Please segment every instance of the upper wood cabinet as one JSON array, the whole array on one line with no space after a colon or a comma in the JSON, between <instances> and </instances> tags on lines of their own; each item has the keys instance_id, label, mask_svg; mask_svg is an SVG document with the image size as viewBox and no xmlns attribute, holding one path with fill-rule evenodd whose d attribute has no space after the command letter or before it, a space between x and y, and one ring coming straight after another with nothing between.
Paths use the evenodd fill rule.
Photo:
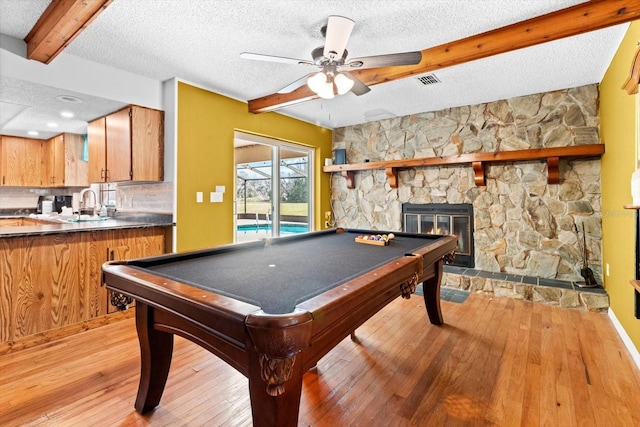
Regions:
<instances>
[{"instance_id":1,"label":"upper wood cabinet","mask_svg":"<svg viewBox=\"0 0 640 427\"><path fill-rule=\"evenodd\" d=\"M42 143L42 185L52 187L85 186L89 186L88 171L88 162L82 161L82 153L84 142L84 137L78 134L64 133Z\"/></svg>"},{"instance_id":2,"label":"upper wood cabinet","mask_svg":"<svg viewBox=\"0 0 640 427\"><path fill-rule=\"evenodd\" d=\"M164 133L163 112L136 106L131 106L90 123L88 128L89 146L89 176L91 182L144 181L163 181L164 143Z\"/></svg>"},{"instance_id":3,"label":"upper wood cabinet","mask_svg":"<svg viewBox=\"0 0 640 427\"><path fill-rule=\"evenodd\" d=\"M103 117L88 123L89 170L88 175L90 183L101 182L106 182L106 129L105 125L106 119Z\"/></svg>"},{"instance_id":4,"label":"upper wood cabinet","mask_svg":"<svg viewBox=\"0 0 640 427\"><path fill-rule=\"evenodd\" d=\"M1 178L0 185L5 186L27 186L38 187L42 186L41 170L42 156L41 140L9 136L0 136L0 174Z\"/></svg>"}]
</instances>

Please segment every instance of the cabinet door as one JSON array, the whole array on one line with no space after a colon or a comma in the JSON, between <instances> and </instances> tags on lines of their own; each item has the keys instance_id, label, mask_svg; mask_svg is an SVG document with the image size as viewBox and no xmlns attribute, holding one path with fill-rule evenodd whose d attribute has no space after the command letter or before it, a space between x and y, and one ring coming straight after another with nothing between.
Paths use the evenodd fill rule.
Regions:
<instances>
[{"instance_id":1,"label":"cabinet door","mask_svg":"<svg viewBox=\"0 0 640 427\"><path fill-rule=\"evenodd\" d=\"M113 182L122 181L129 181L132 179L131 172L131 125L130 108L126 108L110 115L106 117L106 143L107 151L106 157L107 172L107 181Z\"/></svg>"},{"instance_id":2,"label":"cabinet door","mask_svg":"<svg viewBox=\"0 0 640 427\"><path fill-rule=\"evenodd\" d=\"M64 135L59 135L47 141L42 141L42 148L41 152L42 158L41 181L41 185L45 187L60 187L65 186L65 151Z\"/></svg>"},{"instance_id":3,"label":"cabinet door","mask_svg":"<svg viewBox=\"0 0 640 427\"><path fill-rule=\"evenodd\" d=\"M163 181L164 143L164 133L163 112L151 109L134 106L131 107L132 113L131 121L132 125L131 129L132 135L132 169L133 175L132 179L136 181Z\"/></svg>"},{"instance_id":4,"label":"cabinet door","mask_svg":"<svg viewBox=\"0 0 640 427\"><path fill-rule=\"evenodd\" d=\"M2 145L1 163L2 176L0 185L7 186L28 186L37 187L41 186L41 173L42 165L41 140L16 137L6 136L2 136Z\"/></svg>"},{"instance_id":5,"label":"cabinet door","mask_svg":"<svg viewBox=\"0 0 640 427\"><path fill-rule=\"evenodd\" d=\"M14 312L15 338L34 334L82 321L84 308L80 301L80 278L82 250L79 242L81 233L62 233L58 234L24 237L21 249L21 260L22 274L19 279L13 280L14 294Z\"/></svg>"},{"instance_id":6,"label":"cabinet door","mask_svg":"<svg viewBox=\"0 0 640 427\"><path fill-rule=\"evenodd\" d=\"M102 182L106 182L106 129L105 125L106 121L104 117L93 121L88 124L89 163L88 166L88 179L90 183Z\"/></svg>"},{"instance_id":7,"label":"cabinet door","mask_svg":"<svg viewBox=\"0 0 640 427\"><path fill-rule=\"evenodd\" d=\"M81 159L84 146L84 136L78 134L64 133L64 159L65 181L65 186L85 187L89 185L88 172L88 162Z\"/></svg>"}]
</instances>

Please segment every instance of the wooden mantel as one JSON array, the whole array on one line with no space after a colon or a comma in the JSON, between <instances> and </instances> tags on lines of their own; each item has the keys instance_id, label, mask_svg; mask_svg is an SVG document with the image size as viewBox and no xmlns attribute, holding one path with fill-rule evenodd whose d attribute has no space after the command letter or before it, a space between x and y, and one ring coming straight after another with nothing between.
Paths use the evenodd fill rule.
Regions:
<instances>
[{"instance_id":1,"label":"wooden mantel","mask_svg":"<svg viewBox=\"0 0 640 427\"><path fill-rule=\"evenodd\" d=\"M605 151L605 144L592 144L586 145L509 151L489 153L470 153L450 156L404 159L324 166L323 171L328 173L339 172L347 179L347 187L351 189L355 188L355 171L384 169L389 180L390 185L393 189L398 187L398 170L406 168L459 165L471 165L474 171L476 185L485 186L484 164L489 163L540 160L547 160L548 184L554 184L559 182L559 159L566 158L600 157Z\"/></svg>"}]
</instances>

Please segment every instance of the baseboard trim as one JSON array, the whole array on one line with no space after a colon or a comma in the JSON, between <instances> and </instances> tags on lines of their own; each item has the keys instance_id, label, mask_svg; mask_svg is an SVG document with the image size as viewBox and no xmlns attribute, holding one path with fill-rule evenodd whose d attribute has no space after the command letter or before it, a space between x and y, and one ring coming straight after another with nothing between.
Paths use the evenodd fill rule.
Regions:
<instances>
[{"instance_id":1,"label":"baseboard trim","mask_svg":"<svg viewBox=\"0 0 640 427\"><path fill-rule=\"evenodd\" d=\"M640 353L631 340L626 331L621 324L615 315L615 314L611 308L608 311L608 315L612 322L615 328L622 340L625 346L629 352L638 369L640 370Z\"/></svg>"}]
</instances>

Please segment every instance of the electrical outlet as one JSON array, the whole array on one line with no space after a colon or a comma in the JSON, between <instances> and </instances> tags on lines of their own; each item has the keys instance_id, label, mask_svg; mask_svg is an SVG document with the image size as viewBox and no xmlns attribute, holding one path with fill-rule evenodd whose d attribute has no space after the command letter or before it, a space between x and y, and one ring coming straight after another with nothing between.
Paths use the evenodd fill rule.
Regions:
<instances>
[{"instance_id":1,"label":"electrical outlet","mask_svg":"<svg viewBox=\"0 0 640 427\"><path fill-rule=\"evenodd\" d=\"M325 223L325 228L329 228L329 223L330 222L326 221L325 221L324 225Z\"/></svg>"},{"instance_id":2,"label":"electrical outlet","mask_svg":"<svg viewBox=\"0 0 640 427\"><path fill-rule=\"evenodd\" d=\"M325 211L325 218L326 220L330 220L331 218L331 211Z\"/></svg>"}]
</instances>

